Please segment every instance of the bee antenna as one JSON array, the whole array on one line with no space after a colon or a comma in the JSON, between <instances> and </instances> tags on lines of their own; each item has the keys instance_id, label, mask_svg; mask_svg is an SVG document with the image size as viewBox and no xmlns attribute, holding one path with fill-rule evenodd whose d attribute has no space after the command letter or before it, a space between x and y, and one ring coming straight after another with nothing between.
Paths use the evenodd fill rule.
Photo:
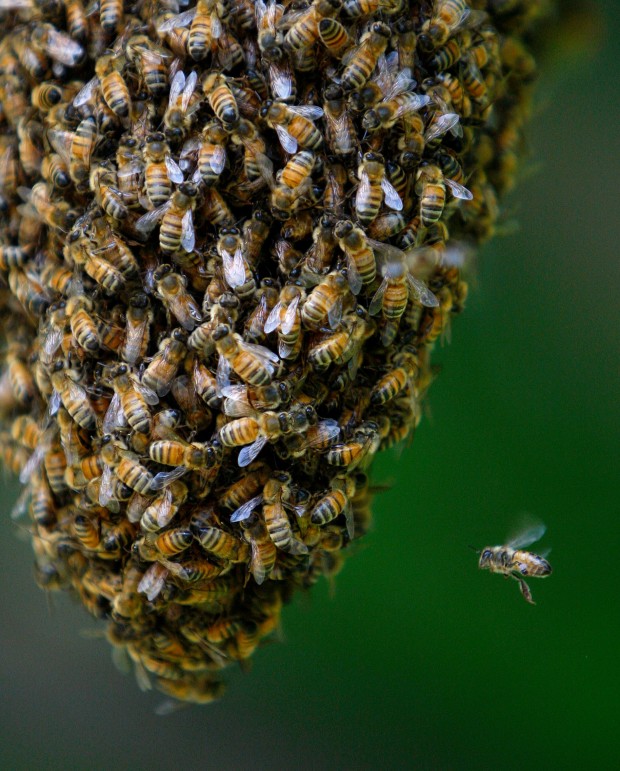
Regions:
<instances>
[{"instance_id":1,"label":"bee antenna","mask_svg":"<svg viewBox=\"0 0 620 771\"><path fill-rule=\"evenodd\" d=\"M469 548L476 553L479 554L481 553L481 550L479 550L474 547L470 544L468 544L468 548Z\"/></svg>"}]
</instances>

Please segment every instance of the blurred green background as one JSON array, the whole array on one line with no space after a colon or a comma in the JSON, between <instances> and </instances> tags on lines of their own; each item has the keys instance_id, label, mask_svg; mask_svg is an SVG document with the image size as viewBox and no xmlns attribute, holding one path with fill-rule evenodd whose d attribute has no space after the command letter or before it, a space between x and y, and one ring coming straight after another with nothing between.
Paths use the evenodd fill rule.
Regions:
<instances>
[{"instance_id":1,"label":"blurred green background","mask_svg":"<svg viewBox=\"0 0 620 771\"><path fill-rule=\"evenodd\" d=\"M12 482L3 486L4 511L0 521L3 556L0 583L0 767L7 769L202 768L271 768L290 764L305 768L615 768L618 761L618 545L618 291L619 41L608 34L589 55L556 61L539 84L536 114L530 132L534 173L525 176L511 201L522 227L517 234L494 241L480 256L477 283L465 314L453 323L452 345L436 351L443 370L430 391L431 418L424 420L412 444L399 459L387 454L376 464L377 483L395 475L398 483L376 500L376 526L346 563L332 594L324 582L284 611L283 640L258 651L250 674L233 674L226 699L205 709L183 709L164 719L152 714L161 696L142 693L113 667L106 641L79 636L96 625L64 596L47 597L33 583L29 543L18 540L8 515L18 490ZM476 557L466 546L500 542L524 510L546 521L554 575L544 582L531 581L536 607L525 604L515 584L476 570ZM607 30L613 26L614 1L607 3Z\"/></svg>"}]
</instances>

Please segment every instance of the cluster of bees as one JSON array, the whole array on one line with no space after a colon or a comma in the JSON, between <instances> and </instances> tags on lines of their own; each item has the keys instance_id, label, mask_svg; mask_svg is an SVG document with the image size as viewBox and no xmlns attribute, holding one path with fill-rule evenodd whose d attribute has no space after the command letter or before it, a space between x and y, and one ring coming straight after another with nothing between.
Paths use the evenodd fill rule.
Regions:
<instances>
[{"instance_id":1,"label":"cluster of bees","mask_svg":"<svg viewBox=\"0 0 620 771\"><path fill-rule=\"evenodd\" d=\"M92 614L106 620L109 640L133 662L140 680L180 699L206 703L221 694L220 669L247 658L278 626L281 607L297 589L340 570L343 548L371 526L368 468L376 452L404 441L420 420L420 401L432 378L430 351L464 303L468 289L460 270L467 246L492 235L499 215L498 199L513 183L535 67L523 37L544 7L535 0L312 0L301 2L262 0L99 0L0 0L0 231L1 317L6 349L0 387L3 461L26 485L14 515L28 512L40 586L72 589Z\"/></svg>"}]
</instances>

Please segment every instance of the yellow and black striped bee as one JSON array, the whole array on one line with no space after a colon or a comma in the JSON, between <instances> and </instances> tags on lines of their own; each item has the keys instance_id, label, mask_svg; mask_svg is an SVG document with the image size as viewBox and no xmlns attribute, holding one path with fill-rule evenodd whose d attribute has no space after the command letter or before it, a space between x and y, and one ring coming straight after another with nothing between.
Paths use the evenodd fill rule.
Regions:
<instances>
[{"instance_id":1,"label":"yellow and black striped bee","mask_svg":"<svg viewBox=\"0 0 620 771\"><path fill-rule=\"evenodd\" d=\"M175 329L166 337L161 340L158 351L153 357L144 372L141 379L141 383L161 397L167 394L181 366L187 351L187 333L180 329Z\"/></svg>"},{"instance_id":2,"label":"yellow and black striped bee","mask_svg":"<svg viewBox=\"0 0 620 771\"><path fill-rule=\"evenodd\" d=\"M69 320L71 330L78 344L87 351L93 353L98 351L100 343L98 333L97 323L92 314L95 306L93 299L82 293L71 295L66 304L66 314Z\"/></svg>"},{"instance_id":3,"label":"yellow and black striped bee","mask_svg":"<svg viewBox=\"0 0 620 771\"><path fill-rule=\"evenodd\" d=\"M296 153L298 147L310 150L318 150L323 144L323 135L312 122L323 116L323 109L313 105L290 106L281 101L273 101L269 100L261 107L260 115L277 134L283 149L290 154Z\"/></svg>"},{"instance_id":4,"label":"yellow and black striped bee","mask_svg":"<svg viewBox=\"0 0 620 771\"><path fill-rule=\"evenodd\" d=\"M343 5L344 12L350 17L355 18L365 16L372 16L379 12L388 15L393 15L400 12L403 7L403 0L344 0Z\"/></svg>"},{"instance_id":5,"label":"yellow and black striped bee","mask_svg":"<svg viewBox=\"0 0 620 771\"><path fill-rule=\"evenodd\" d=\"M95 195L99 204L108 216L116 220L123 220L128 216L129 212L124 200L124 195L119 189L115 169L111 166L97 165L92 168L89 182L91 190Z\"/></svg>"},{"instance_id":6,"label":"yellow and black striped bee","mask_svg":"<svg viewBox=\"0 0 620 771\"><path fill-rule=\"evenodd\" d=\"M239 122L240 117L238 104L234 95L229 85L227 76L220 72L214 71L210 71L203 80L202 84L203 90L211 108L220 122L227 131L233 130Z\"/></svg>"},{"instance_id":7,"label":"yellow and black striped bee","mask_svg":"<svg viewBox=\"0 0 620 771\"><path fill-rule=\"evenodd\" d=\"M375 280L376 274L376 262L374 253L362 228L355 226L350 220L341 220L334 226L334 235L338 241L340 247L346 255L348 263L347 276L353 293L358 294L363 285L371 284Z\"/></svg>"},{"instance_id":8,"label":"yellow and black striped bee","mask_svg":"<svg viewBox=\"0 0 620 771\"><path fill-rule=\"evenodd\" d=\"M425 51L430 51L444 45L453 34L468 20L472 13L467 0L434 0L434 8L431 16L423 24L418 39L421 48Z\"/></svg>"},{"instance_id":9,"label":"yellow and black striped bee","mask_svg":"<svg viewBox=\"0 0 620 771\"><path fill-rule=\"evenodd\" d=\"M153 207L159 207L167 203L173 193L173 183L178 184L184 182L184 174L172 157L164 133L157 132L147 136L143 147L144 167L144 182L146 195Z\"/></svg>"},{"instance_id":10,"label":"yellow and black striped bee","mask_svg":"<svg viewBox=\"0 0 620 771\"><path fill-rule=\"evenodd\" d=\"M420 165L416 179L416 191L420 199L420 216L422 225L426 227L438 221L442 214L445 204L445 190L447 185L455 198L470 200L474 197L469 190L459 183L445 176L437 165L431 164Z\"/></svg>"},{"instance_id":11,"label":"yellow and black striped bee","mask_svg":"<svg viewBox=\"0 0 620 771\"><path fill-rule=\"evenodd\" d=\"M510 577L518 582L522 594L528 603L534 604L530 590L523 577L546 577L552 573L552 569L549 563L544 557L525 550L526 547L537 541L544 535L546 528L544 524L536 522L511 537L505 545L490 547L486 547L480 551L479 568L502 574L506 577Z\"/></svg>"},{"instance_id":12,"label":"yellow and black striped bee","mask_svg":"<svg viewBox=\"0 0 620 771\"><path fill-rule=\"evenodd\" d=\"M142 292L137 292L130 297L126 314L126 326L124 338L120 352L122 359L133 367L145 357L149 345L154 315L147 295Z\"/></svg>"},{"instance_id":13,"label":"yellow and black striped bee","mask_svg":"<svg viewBox=\"0 0 620 771\"><path fill-rule=\"evenodd\" d=\"M331 84L324 90L324 114L326 125L326 141L331 151L336 155L347 155L355 151L357 142L357 136L344 96L342 88L336 84Z\"/></svg>"},{"instance_id":14,"label":"yellow and black striped bee","mask_svg":"<svg viewBox=\"0 0 620 771\"><path fill-rule=\"evenodd\" d=\"M202 180L206 185L211 186L216 184L225 168L227 159L226 146L229 134L218 120L208 122L203 130L200 142L200 147L198 157L198 167Z\"/></svg>"},{"instance_id":15,"label":"yellow and black striped bee","mask_svg":"<svg viewBox=\"0 0 620 771\"><path fill-rule=\"evenodd\" d=\"M237 333L233 333L228 325L219 325L213 333L213 339L217 350L220 356L220 364L218 368L218 377L220 385L220 389L228 385L228 368L232 369L245 383L256 386L261 386L270 383L274 375L280 359L268 349L263 346L246 343Z\"/></svg>"},{"instance_id":16,"label":"yellow and black striped bee","mask_svg":"<svg viewBox=\"0 0 620 771\"><path fill-rule=\"evenodd\" d=\"M199 61L205 58L208 54L217 44L223 33L223 28L229 17L228 3L221 0L198 0L195 14L191 22L187 44L187 50L192 59Z\"/></svg>"},{"instance_id":17,"label":"yellow and black striped bee","mask_svg":"<svg viewBox=\"0 0 620 771\"><path fill-rule=\"evenodd\" d=\"M135 35L126 42L125 53L127 58L137 69L146 87L147 91L155 97L163 97L168 87L168 76L167 61L172 58L171 52L165 48L156 44L145 35Z\"/></svg>"},{"instance_id":18,"label":"yellow and black striped bee","mask_svg":"<svg viewBox=\"0 0 620 771\"><path fill-rule=\"evenodd\" d=\"M329 51L331 55L338 59L342 58L346 51L352 47L353 41L344 26L336 18L322 18L318 25L318 35L325 48Z\"/></svg>"},{"instance_id":19,"label":"yellow and black striped bee","mask_svg":"<svg viewBox=\"0 0 620 771\"><path fill-rule=\"evenodd\" d=\"M355 493L355 483L351 477L341 477L337 476L332 483L331 490L319 498L312 508L310 518L312 523L319 526L325 526L344 513L348 534L351 539L354 535L354 525L353 512L351 506L351 499Z\"/></svg>"},{"instance_id":20,"label":"yellow and black striped bee","mask_svg":"<svg viewBox=\"0 0 620 771\"><path fill-rule=\"evenodd\" d=\"M87 430L94 430L97 423L97 416L87 394L86 389L68 376L65 364L62 360L58 360L53 365L50 377L53 388L57 396L52 395L53 402L57 403L56 409L62 403L65 408L78 425Z\"/></svg>"},{"instance_id":21,"label":"yellow and black striped bee","mask_svg":"<svg viewBox=\"0 0 620 771\"><path fill-rule=\"evenodd\" d=\"M346 92L362 88L373 73L380 57L385 51L391 36L391 30L387 25L381 22L375 22L362 36L358 46L347 60L341 79L342 86Z\"/></svg>"},{"instance_id":22,"label":"yellow and black striped bee","mask_svg":"<svg viewBox=\"0 0 620 771\"><path fill-rule=\"evenodd\" d=\"M198 77L195 71L190 72L186 78L184 71L179 70L175 75L170 86L168 105L164 115L164 130L167 137L174 142L184 139L193 124L194 116L201 104L201 99L196 92L196 87L198 83Z\"/></svg>"},{"instance_id":23,"label":"yellow and black striped bee","mask_svg":"<svg viewBox=\"0 0 620 771\"><path fill-rule=\"evenodd\" d=\"M101 0L99 12L101 26L105 32L112 33L117 31L123 19L123 4L122 0Z\"/></svg>"},{"instance_id":24,"label":"yellow and black striped bee","mask_svg":"<svg viewBox=\"0 0 620 771\"><path fill-rule=\"evenodd\" d=\"M146 235L150 234L157 224L161 222L159 230L159 240L160 248L167 254L171 254L182 249L188 253L193 251L195 244L195 233L193 219L193 211L196 205L198 190L192 182L183 182L173 194L171 199L158 208L148 212L139 219L136 223L137 230Z\"/></svg>"},{"instance_id":25,"label":"yellow and black striped bee","mask_svg":"<svg viewBox=\"0 0 620 771\"><path fill-rule=\"evenodd\" d=\"M122 414L133 430L143 434L149 434L151 430L152 418L150 407L158 403L158 395L147 385L141 384L126 364L120 364L112 371L112 384L116 398L112 400L104 419L104 430L114 430L120 426Z\"/></svg>"},{"instance_id":26,"label":"yellow and black striped bee","mask_svg":"<svg viewBox=\"0 0 620 771\"><path fill-rule=\"evenodd\" d=\"M131 99L128 86L120 71L124 66L124 59L113 54L102 56L97 60L95 69L99 82L104 101L113 113L122 118L127 118L131 107Z\"/></svg>"},{"instance_id":27,"label":"yellow and black striped bee","mask_svg":"<svg viewBox=\"0 0 620 771\"><path fill-rule=\"evenodd\" d=\"M286 34L284 40L284 47L289 53L303 52L313 47L319 36L319 25L322 20L334 17L339 11L342 5L341 0L314 0L306 10L301 11Z\"/></svg>"},{"instance_id":28,"label":"yellow and black striped bee","mask_svg":"<svg viewBox=\"0 0 620 771\"><path fill-rule=\"evenodd\" d=\"M305 328L317 331L326 321L333 330L339 325L345 308L350 302L351 295L349 291L349 287L346 277L339 271L332 271L310 292L301 309L302 322Z\"/></svg>"},{"instance_id":29,"label":"yellow and black striped bee","mask_svg":"<svg viewBox=\"0 0 620 771\"><path fill-rule=\"evenodd\" d=\"M403 203L397 191L387 177L383 156L373 152L364 153L362 161L358 169L359 184L356 195L355 204L355 210L359 221L363 224L369 224L377 217L383 202L390 208L400 212L403 208Z\"/></svg>"}]
</instances>

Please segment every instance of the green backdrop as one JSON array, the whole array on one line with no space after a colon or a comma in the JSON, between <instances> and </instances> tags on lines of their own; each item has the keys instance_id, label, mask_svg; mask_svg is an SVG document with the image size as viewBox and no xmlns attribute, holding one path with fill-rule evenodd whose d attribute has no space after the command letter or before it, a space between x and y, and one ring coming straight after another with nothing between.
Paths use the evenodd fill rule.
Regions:
<instances>
[{"instance_id":1,"label":"green backdrop","mask_svg":"<svg viewBox=\"0 0 620 771\"><path fill-rule=\"evenodd\" d=\"M410 448L383 456L376 466L376 482L395 477L398 483L376 500L376 526L349 558L332 594L324 582L285 611L282 640L258 651L250 674L234 674L225 700L205 709L183 709L164 719L152 714L161 696L142 693L113 667L106 641L79 636L96 625L64 596L47 597L33 584L30 548L8 520L17 487L7 480L0 526L3 557L0 579L0 767L8 769L269 768L291 764L303 768L613 768L618 759L618 513L618 195L620 168L618 136L620 67L617 40L608 35L596 53L572 62L565 59L541 81L531 136L533 173L525 176L511 201L522 226L518 234L493 241L480 257L475 288L465 314L453 323L452 344L436 351L443 370L430 391L431 418L424 420ZM500 542L524 509L546 521L554 576L531 584L537 607L526 605L515 584L476 570L476 556L466 546Z\"/></svg>"}]
</instances>

